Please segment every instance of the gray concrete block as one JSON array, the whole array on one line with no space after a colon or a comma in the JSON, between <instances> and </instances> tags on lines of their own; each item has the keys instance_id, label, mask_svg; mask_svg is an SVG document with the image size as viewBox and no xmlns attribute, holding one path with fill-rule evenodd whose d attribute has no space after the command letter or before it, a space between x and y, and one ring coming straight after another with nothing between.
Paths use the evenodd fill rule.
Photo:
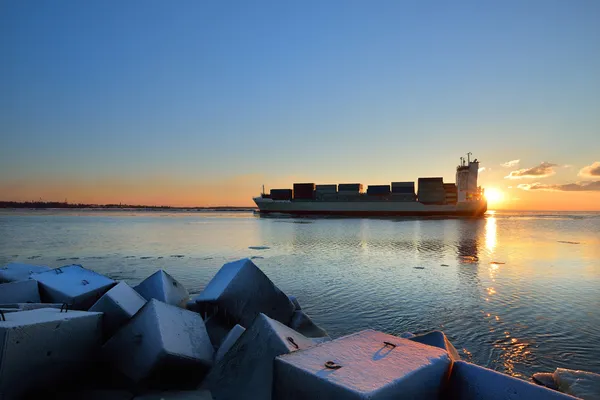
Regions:
<instances>
[{"instance_id":1,"label":"gray concrete block","mask_svg":"<svg viewBox=\"0 0 600 400\"><path fill-rule=\"evenodd\" d=\"M230 331L233 327L220 320L214 316L211 316L204 320L207 331L212 344L216 351L219 347Z\"/></svg>"},{"instance_id":2,"label":"gray concrete block","mask_svg":"<svg viewBox=\"0 0 600 400\"><path fill-rule=\"evenodd\" d=\"M88 311L104 312L103 323L104 338L109 338L122 326L130 319L145 305L146 301L142 296L124 282L120 282L103 295Z\"/></svg>"},{"instance_id":3,"label":"gray concrete block","mask_svg":"<svg viewBox=\"0 0 600 400\"><path fill-rule=\"evenodd\" d=\"M101 342L101 313L77 311L62 312L58 309L46 308L5 314L5 321L0 320L0 392L9 398L19 398L34 390L40 391L49 390L68 384L95 362Z\"/></svg>"},{"instance_id":4,"label":"gray concrete block","mask_svg":"<svg viewBox=\"0 0 600 400\"><path fill-rule=\"evenodd\" d=\"M439 397L450 371L451 362L446 352L440 349L371 330L367 330L318 345L308 349L277 357L275 361L273 399L282 400L317 399L372 399L370 400L405 398L433 399Z\"/></svg>"},{"instance_id":5,"label":"gray concrete block","mask_svg":"<svg viewBox=\"0 0 600 400\"><path fill-rule=\"evenodd\" d=\"M291 328L307 337L312 338L324 338L328 337L327 332L318 326L302 311L295 311L292 318L290 325Z\"/></svg>"},{"instance_id":6,"label":"gray concrete block","mask_svg":"<svg viewBox=\"0 0 600 400\"><path fill-rule=\"evenodd\" d=\"M444 333L436 330L426 333L412 336L407 339L420 343L428 345L433 346L446 350L453 361L461 360L457 351L450 341L449 341Z\"/></svg>"},{"instance_id":7,"label":"gray concrete block","mask_svg":"<svg viewBox=\"0 0 600 400\"><path fill-rule=\"evenodd\" d=\"M21 263L9 263L0 269L0 283L13 282L23 280L28 280L32 274L44 272L51 270L46 266L33 265Z\"/></svg>"},{"instance_id":8,"label":"gray concrete block","mask_svg":"<svg viewBox=\"0 0 600 400\"><path fill-rule=\"evenodd\" d=\"M276 287L270 279L248 258L225 264L212 279L206 287L194 300L206 310L216 306L220 312L226 313L233 323L237 323L243 326L249 326L259 314L263 313L269 317L285 324L289 324L294 310L294 305L284 293Z\"/></svg>"},{"instance_id":9,"label":"gray concrete block","mask_svg":"<svg viewBox=\"0 0 600 400\"><path fill-rule=\"evenodd\" d=\"M288 296L289 300L291 301L295 308L295 311L297 311L301 310L301 308L300 304L295 296Z\"/></svg>"},{"instance_id":10,"label":"gray concrete block","mask_svg":"<svg viewBox=\"0 0 600 400\"><path fill-rule=\"evenodd\" d=\"M134 288L139 294L147 300L155 299L167 304L178 306L185 308L185 304L189 299L189 294L186 288L169 274L162 270L160 270L147 278Z\"/></svg>"},{"instance_id":11,"label":"gray concrete block","mask_svg":"<svg viewBox=\"0 0 600 400\"><path fill-rule=\"evenodd\" d=\"M214 351L203 321L199 314L152 299L124 326L104 345L103 351L112 366L120 371L133 382L145 386L160 388L183 387L181 388L193 387L199 383L212 364Z\"/></svg>"},{"instance_id":12,"label":"gray concrete block","mask_svg":"<svg viewBox=\"0 0 600 400\"><path fill-rule=\"evenodd\" d=\"M57 303L8 303L4 304L0 304L0 311L5 313L10 312L15 312L26 311L45 308L52 308L59 309L64 305Z\"/></svg>"},{"instance_id":13,"label":"gray concrete block","mask_svg":"<svg viewBox=\"0 0 600 400\"><path fill-rule=\"evenodd\" d=\"M313 346L312 341L288 327L260 313L255 320L218 362L217 361L203 384L203 388L209 388L215 400L230 400L248 398L250 397L255 400L270 400L271 396L273 380L273 362L276 356L293 352Z\"/></svg>"},{"instance_id":14,"label":"gray concrete block","mask_svg":"<svg viewBox=\"0 0 600 400\"><path fill-rule=\"evenodd\" d=\"M69 304L70 308L80 310L87 310L106 292L117 283L113 280L87 269L79 265L69 265L42 273L32 275L32 279L38 280L40 293L43 302L56 303L64 303Z\"/></svg>"},{"instance_id":15,"label":"gray concrete block","mask_svg":"<svg viewBox=\"0 0 600 400\"><path fill-rule=\"evenodd\" d=\"M33 280L24 280L22 281L17 281L9 283L0 284L0 303L41 303L37 281Z\"/></svg>"},{"instance_id":16,"label":"gray concrete block","mask_svg":"<svg viewBox=\"0 0 600 400\"><path fill-rule=\"evenodd\" d=\"M210 391L206 390L197 390L193 391L170 391L150 393L139 396L133 400L213 400L213 398Z\"/></svg>"},{"instance_id":17,"label":"gray concrete block","mask_svg":"<svg viewBox=\"0 0 600 400\"><path fill-rule=\"evenodd\" d=\"M235 343L239 338L245 331L246 329L237 323L229 332L222 341L215 355L215 363L222 359L223 357Z\"/></svg>"},{"instance_id":18,"label":"gray concrete block","mask_svg":"<svg viewBox=\"0 0 600 400\"><path fill-rule=\"evenodd\" d=\"M493 400L526 400L530 399L545 400L574 399L574 397L519 379L469 363L462 361L454 362L447 391L446 398L459 400L476 400L480 399Z\"/></svg>"}]
</instances>

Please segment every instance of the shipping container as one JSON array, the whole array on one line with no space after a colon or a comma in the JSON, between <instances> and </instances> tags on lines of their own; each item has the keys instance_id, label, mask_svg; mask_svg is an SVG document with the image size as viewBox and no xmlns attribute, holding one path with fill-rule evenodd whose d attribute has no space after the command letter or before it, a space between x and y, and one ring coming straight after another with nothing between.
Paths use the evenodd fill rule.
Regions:
<instances>
[{"instance_id":1,"label":"shipping container","mask_svg":"<svg viewBox=\"0 0 600 400\"><path fill-rule=\"evenodd\" d=\"M419 185L422 183L438 183L443 185L443 178L441 177L427 177L425 178L419 178L418 181Z\"/></svg>"},{"instance_id":2,"label":"shipping container","mask_svg":"<svg viewBox=\"0 0 600 400\"><path fill-rule=\"evenodd\" d=\"M411 202L416 201L416 196L413 192L412 194L408 193L392 193L391 198L394 201L398 201Z\"/></svg>"},{"instance_id":3,"label":"shipping container","mask_svg":"<svg viewBox=\"0 0 600 400\"><path fill-rule=\"evenodd\" d=\"M336 193L337 191L337 185L335 184L324 184L320 185L316 185L316 189L315 187L316 192L323 193Z\"/></svg>"},{"instance_id":4,"label":"shipping container","mask_svg":"<svg viewBox=\"0 0 600 400\"><path fill-rule=\"evenodd\" d=\"M392 193L415 193L415 186L414 182L392 182L391 187L392 185Z\"/></svg>"},{"instance_id":5,"label":"shipping container","mask_svg":"<svg viewBox=\"0 0 600 400\"><path fill-rule=\"evenodd\" d=\"M397 187L414 187L414 182L392 182L391 184L392 188Z\"/></svg>"},{"instance_id":6,"label":"shipping container","mask_svg":"<svg viewBox=\"0 0 600 400\"><path fill-rule=\"evenodd\" d=\"M363 185L359 183L347 183L343 184L341 183L339 184L338 185L338 191L341 192L363 192Z\"/></svg>"},{"instance_id":7,"label":"shipping container","mask_svg":"<svg viewBox=\"0 0 600 400\"><path fill-rule=\"evenodd\" d=\"M293 188L294 199L313 199L314 197L315 183L294 183Z\"/></svg>"},{"instance_id":8,"label":"shipping container","mask_svg":"<svg viewBox=\"0 0 600 400\"><path fill-rule=\"evenodd\" d=\"M388 185L369 185L367 189L367 194L370 195L389 195L390 193L390 186Z\"/></svg>"},{"instance_id":9,"label":"shipping container","mask_svg":"<svg viewBox=\"0 0 600 400\"><path fill-rule=\"evenodd\" d=\"M274 200L291 200L293 196L293 190L291 189L271 189L270 192L270 197Z\"/></svg>"}]
</instances>

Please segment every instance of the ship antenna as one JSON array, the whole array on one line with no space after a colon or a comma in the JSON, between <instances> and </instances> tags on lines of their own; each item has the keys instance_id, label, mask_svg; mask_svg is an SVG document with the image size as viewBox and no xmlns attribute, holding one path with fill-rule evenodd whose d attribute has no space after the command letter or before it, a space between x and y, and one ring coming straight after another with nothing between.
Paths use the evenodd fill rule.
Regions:
<instances>
[{"instance_id":1,"label":"ship antenna","mask_svg":"<svg viewBox=\"0 0 600 400\"><path fill-rule=\"evenodd\" d=\"M470 165L470 156L473 154L470 152L467 153L468 158L468 162Z\"/></svg>"},{"instance_id":2,"label":"ship antenna","mask_svg":"<svg viewBox=\"0 0 600 400\"><path fill-rule=\"evenodd\" d=\"M262 186L262 195L264 195L265 194L264 183Z\"/></svg>"}]
</instances>

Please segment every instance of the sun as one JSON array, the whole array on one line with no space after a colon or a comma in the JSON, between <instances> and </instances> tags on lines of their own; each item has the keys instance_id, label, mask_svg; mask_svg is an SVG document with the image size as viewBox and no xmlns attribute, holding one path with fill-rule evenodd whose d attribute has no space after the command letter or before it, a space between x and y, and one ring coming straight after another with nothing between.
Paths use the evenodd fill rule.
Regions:
<instances>
[{"instance_id":1,"label":"sun","mask_svg":"<svg viewBox=\"0 0 600 400\"><path fill-rule=\"evenodd\" d=\"M500 203L504 199L504 195L503 192L495 188L486 188L484 193L486 198L490 204L495 204Z\"/></svg>"}]
</instances>

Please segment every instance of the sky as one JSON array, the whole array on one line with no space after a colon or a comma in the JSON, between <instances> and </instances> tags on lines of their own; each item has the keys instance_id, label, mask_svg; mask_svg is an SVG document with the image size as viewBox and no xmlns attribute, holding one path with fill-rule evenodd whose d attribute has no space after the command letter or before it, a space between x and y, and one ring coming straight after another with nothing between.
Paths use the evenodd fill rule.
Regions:
<instances>
[{"instance_id":1,"label":"sky","mask_svg":"<svg viewBox=\"0 0 600 400\"><path fill-rule=\"evenodd\" d=\"M493 208L553 210L600 210L600 83L600 2L595 0L461 1L176 1L0 1L0 200L51 200L92 203L158 204L178 206L253 205L251 197L266 189L291 187L293 182L382 184L439 175L451 183L460 157L471 151L481 162L480 184L503 195Z\"/></svg>"}]
</instances>

